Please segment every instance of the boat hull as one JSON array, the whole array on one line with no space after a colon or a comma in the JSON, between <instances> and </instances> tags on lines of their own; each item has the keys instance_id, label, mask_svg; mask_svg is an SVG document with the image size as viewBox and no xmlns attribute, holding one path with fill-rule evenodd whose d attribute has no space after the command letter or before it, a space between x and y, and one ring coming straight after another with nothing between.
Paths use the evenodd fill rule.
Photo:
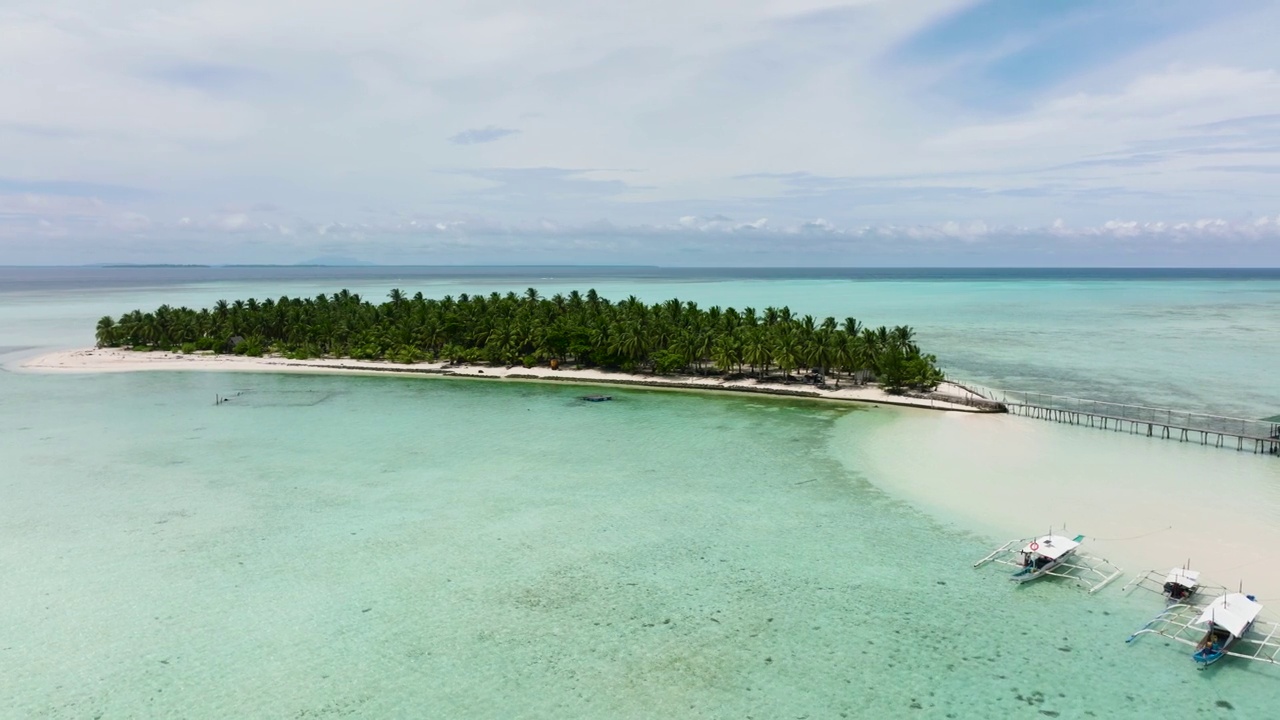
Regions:
<instances>
[{"instance_id":1,"label":"boat hull","mask_svg":"<svg viewBox=\"0 0 1280 720\"><path fill-rule=\"evenodd\" d=\"M1201 649L1196 651L1192 656L1193 661L1202 669L1207 667L1217 662L1226 656L1228 650L1234 642L1233 638L1218 649L1212 650Z\"/></svg>"},{"instance_id":2,"label":"boat hull","mask_svg":"<svg viewBox=\"0 0 1280 720\"><path fill-rule=\"evenodd\" d=\"M1225 640L1219 646L1208 648L1200 647L1192 654L1192 658L1199 668L1203 669L1217 662L1228 655L1231 648L1239 638L1228 633ZM1252 626L1252 622L1244 627L1242 634L1247 633Z\"/></svg>"}]
</instances>

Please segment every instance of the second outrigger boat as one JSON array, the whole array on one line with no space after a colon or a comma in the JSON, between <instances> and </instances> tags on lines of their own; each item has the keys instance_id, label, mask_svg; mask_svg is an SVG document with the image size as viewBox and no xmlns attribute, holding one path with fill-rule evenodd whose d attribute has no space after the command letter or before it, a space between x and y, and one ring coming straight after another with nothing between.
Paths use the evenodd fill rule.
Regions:
<instances>
[{"instance_id":1,"label":"second outrigger boat","mask_svg":"<svg viewBox=\"0 0 1280 720\"><path fill-rule=\"evenodd\" d=\"M1162 592L1170 602L1185 602L1191 599L1196 592L1199 585L1199 572L1185 568L1172 568L1162 585Z\"/></svg>"},{"instance_id":2,"label":"second outrigger boat","mask_svg":"<svg viewBox=\"0 0 1280 720\"><path fill-rule=\"evenodd\" d=\"M1136 576L1122 588L1122 592L1127 592L1132 589L1139 588L1162 595L1168 605L1179 604L1194 606L1203 605L1208 598L1217 597L1228 592L1228 588L1217 585L1205 585L1198 570L1190 570L1189 561L1187 565L1172 568L1167 571L1150 570Z\"/></svg>"},{"instance_id":3,"label":"second outrigger boat","mask_svg":"<svg viewBox=\"0 0 1280 720\"><path fill-rule=\"evenodd\" d=\"M1081 534L1071 538L1050 532L1046 535L1010 541L974 564L975 568L990 562L996 562L1014 567L1016 571L1009 577L1010 581L1021 584L1046 576L1065 577L1087 587L1092 595L1120 575L1121 571L1104 559L1089 556L1078 551L1085 537Z\"/></svg>"}]
</instances>

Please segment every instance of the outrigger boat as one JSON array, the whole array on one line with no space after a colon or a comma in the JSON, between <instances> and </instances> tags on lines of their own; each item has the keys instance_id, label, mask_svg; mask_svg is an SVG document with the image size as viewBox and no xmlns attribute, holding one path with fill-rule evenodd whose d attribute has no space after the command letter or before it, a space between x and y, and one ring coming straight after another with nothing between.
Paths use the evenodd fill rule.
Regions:
<instances>
[{"instance_id":1,"label":"outrigger boat","mask_svg":"<svg viewBox=\"0 0 1280 720\"><path fill-rule=\"evenodd\" d=\"M1263 606L1256 602L1255 596L1237 593L1220 596L1201 612L1195 623L1208 628L1205 634L1197 645L1192 659L1202 665L1207 666L1219 660L1226 655L1231 647L1251 628Z\"/></svg>"},{"instance_id":2,"label":"outrigger boat","mask_svg":"<svg viewBox=\"0 0 1280 720\"><path fill-rule=\"evenodd\" d=\"M1125 641L1131 643L1142 634L1158 634L1194 648L1191 659L1202 669L1227 656L1280 664L1280 626L1273 622L1257 619L1263 608L1254 596L1237 592L1220 595L1201 609L1185 603L1172 604Z\"/></svg>"},{"instance_id":3,"label":"outrigger boat","mask_svg":"<svg viewBox=\"0 0 1280 720\"><path fill-rule=\"evenodd\" d=\"M1141 588L1163 595L1169 605L1178 604L1197 605L1197 599L1207 594L1220 595L1227 593L1226 587L1216 586L1206 586L1201 583L1199 571L1189 569L1189 566L1171 568L1168 572L1151 570L1136 576L1121 591L1126 592L1133 588Z\"/></svg>"},{"instance_id":4,"label":"outrigger boat","mask_svg":"<svg viewBox=\"0 0 1280 720\"><path fill-rule=\"evenodd\" d=\"M1087 587L1091 594L1103 588L1121 574L1121 570L1104 559L1089 556L1077 551L1084 539L1083 535L1069 538L1051 533L1047 535L1010 541L974 564L975 569L989 562L996 562L1018 568L1009 579L1019 585L1046 576L1065 577Z\"/></svg>"},{"instance_id":5,"label":"outrigger boat","mask_svg":"<svg viewBox=\"0 0 1280 720\"><path fill-rule=\"evenodd\" d=\"M1080 545L1084 536L1079 536L1075 539L1068 539L1062 536L1047 535L1031 540L1021 551L1021 568L1010 577L1011 581L1021 584L1045 575L1061 565L1073 554Z\"/></svg>"},{"instance_id":6,"label":"outrigger boat","mask_svg":"<svg viewBox=\"0 0 1280 720\"><path fill-rule=\"evenodd\" d=\"M1185 568L1172 568L1162 586L1162 592L1172 604L1189 600L1195 593L1199 584L1199 572Z\"/></svg>"}]
</instances>

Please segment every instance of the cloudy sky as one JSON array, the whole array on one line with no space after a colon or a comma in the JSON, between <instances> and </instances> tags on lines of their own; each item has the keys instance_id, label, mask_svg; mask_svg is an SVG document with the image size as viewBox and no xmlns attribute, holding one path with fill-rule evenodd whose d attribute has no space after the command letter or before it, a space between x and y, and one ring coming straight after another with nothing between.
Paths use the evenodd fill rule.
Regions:
<instances>
[{"instance_id":1,"label":"cloudy sky","mask_svg":"<svg viewBox=\"0 0 1280 720\"><path fill-rule=\"evenodd\" d=\"M609 3L580 0L365 0L168 0L6 0L0 14L0 264L107 262L294 262L333 255L386 263L648 263L674 265L1280 265L1280 3L1269 0L852 0L653 0Z\"/></svg>"}]
</instances>

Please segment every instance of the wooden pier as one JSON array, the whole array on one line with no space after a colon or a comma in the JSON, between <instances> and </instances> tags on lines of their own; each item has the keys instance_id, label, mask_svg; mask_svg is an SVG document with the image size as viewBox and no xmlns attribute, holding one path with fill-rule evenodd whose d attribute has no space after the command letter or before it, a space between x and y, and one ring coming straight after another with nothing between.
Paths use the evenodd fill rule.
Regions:
<instances>
[{"instance_id":1,"label":"wooden pier","mask_svg":"<svg viewBox=\"0 0 1280 720\"><path fill-rule=\"evenodd\" d=\"M1262 420L1234 418L1159 408L1089 400L1022 391L1004 391L985 389L976 391L992 400L1004 403L1009 413L1032 418L1142 436L1204 445L1280 456L1280 421L1275 417Z\"/></svg>"}]
</instances>

